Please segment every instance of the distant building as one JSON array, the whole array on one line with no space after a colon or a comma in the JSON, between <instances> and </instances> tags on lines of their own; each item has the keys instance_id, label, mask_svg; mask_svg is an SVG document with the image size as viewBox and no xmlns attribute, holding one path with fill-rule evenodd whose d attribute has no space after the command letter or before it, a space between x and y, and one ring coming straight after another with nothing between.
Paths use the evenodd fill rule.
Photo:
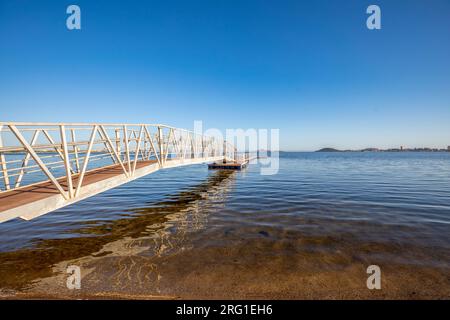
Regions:
<instances>
[{"instance_id":1,"label":"distant building","mask_svg":"<svg viewBox=\"0 0 450 320\"><path fill-rule=\"evenodd\" d=\"M400 146L400 150L403 151L403 146Z\"/></svg>"},{"instance_id":2,"label":"distant building","mask_svg":"<svg viewBox=\"0 0 450 320\"><path fill-rule=\"evenodd\" d=\"M450 146L448 146L447 148L447 152L448 150L450 153Z\"/></svg>"}]
</instances>

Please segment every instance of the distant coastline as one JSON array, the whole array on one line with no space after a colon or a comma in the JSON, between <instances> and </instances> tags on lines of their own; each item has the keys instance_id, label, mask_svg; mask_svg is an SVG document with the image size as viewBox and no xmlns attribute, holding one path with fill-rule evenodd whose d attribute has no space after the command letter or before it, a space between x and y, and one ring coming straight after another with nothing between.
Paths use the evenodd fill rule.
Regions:
<instances>
[{"instance_id":1,"label":"distant coastline","mask_svg":"<svg viewBox=\"0 0 450 320\"><path fill-rule=\"evenodd\" d=\"M450 145L447 149L431 148L423 147L425 148L391 148L387 149L373 148L368 148L356 150L341 150L333 148L323 148L319 150L315 151L316 152L450 152Z\"/></svg>"}]
</instances>

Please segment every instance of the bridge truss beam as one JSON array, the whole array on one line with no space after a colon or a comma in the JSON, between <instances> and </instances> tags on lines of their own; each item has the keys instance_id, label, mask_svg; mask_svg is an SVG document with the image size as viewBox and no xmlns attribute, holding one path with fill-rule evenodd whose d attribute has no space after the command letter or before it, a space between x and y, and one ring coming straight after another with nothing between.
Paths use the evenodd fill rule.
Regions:
<instances>
[{"instance_id":1,"label":"bridge truss beam","mask_svg":"<svg viewBox=\"0 0 450 320\"><path fill-rule=\"evenodd\" d=\"M188 130L157 124L111 124L89 123L36 123L0 122L0 222L19 217L30 219L86 198L161 169L193 164L223 160L234 161L236 151L234 146L216 137L200 135Z\"/></svg>"}]
</instances>

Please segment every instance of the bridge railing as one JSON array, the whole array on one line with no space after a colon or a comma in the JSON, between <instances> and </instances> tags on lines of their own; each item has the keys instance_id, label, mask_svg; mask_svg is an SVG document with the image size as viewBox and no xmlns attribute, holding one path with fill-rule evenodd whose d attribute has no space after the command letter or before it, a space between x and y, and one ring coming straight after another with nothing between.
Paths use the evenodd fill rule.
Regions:
<instances>
[{"instance_id":1,"label":"bridge railing","mask_svg":"<svg viewBox=\"0 0 450 320\"><path fill-rule=\"evenodd\" d=\"M156 163L161 167L174 160L213 159L223 157L234 159L236 151L233 145L216 137L201 135L187 130L159 124L112 124L90 123L34 123L0 122L0 193L28 187L47 181L55 186L66 199L75 197L81 189L85 175L92 170L114 166L121 169L128 178L133 176L139 164L143 162Z\"/></svg>"}]
</instances>

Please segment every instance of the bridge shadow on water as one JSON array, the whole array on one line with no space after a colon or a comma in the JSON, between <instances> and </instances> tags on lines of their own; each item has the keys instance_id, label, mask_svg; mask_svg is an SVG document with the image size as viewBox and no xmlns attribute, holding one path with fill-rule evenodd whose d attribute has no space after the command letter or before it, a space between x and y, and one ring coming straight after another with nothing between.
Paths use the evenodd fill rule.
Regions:
<instances>
[{"instance_id":1,"label":"bridge shadow on water","mask_svg":"<svg viewBox=\"0 0 450 320\"><path fill-rule=\"evenodd\" d=\"M218 207L225 205L225 197L233 180L234 172L228 171L218 171L211 175L202 183L173 195L169 195L164 201L147 203L143 206L127 210L123 218L104 222L91 221L87 224L69 232L80 236L62 239L43 239L36 242L32 248L27 248L6 252L0 252L0 293L7 294L26 291L41 283L43 279L59 274L61 278L60 285L65 286L65 267L70 264L64 262L78 260L82 264L97 258L108 257L128 257L138 254L150 256L160 256L183 248L188 233L200 230L206 226L208 216Z\"/></svg>"}]
</instances>

